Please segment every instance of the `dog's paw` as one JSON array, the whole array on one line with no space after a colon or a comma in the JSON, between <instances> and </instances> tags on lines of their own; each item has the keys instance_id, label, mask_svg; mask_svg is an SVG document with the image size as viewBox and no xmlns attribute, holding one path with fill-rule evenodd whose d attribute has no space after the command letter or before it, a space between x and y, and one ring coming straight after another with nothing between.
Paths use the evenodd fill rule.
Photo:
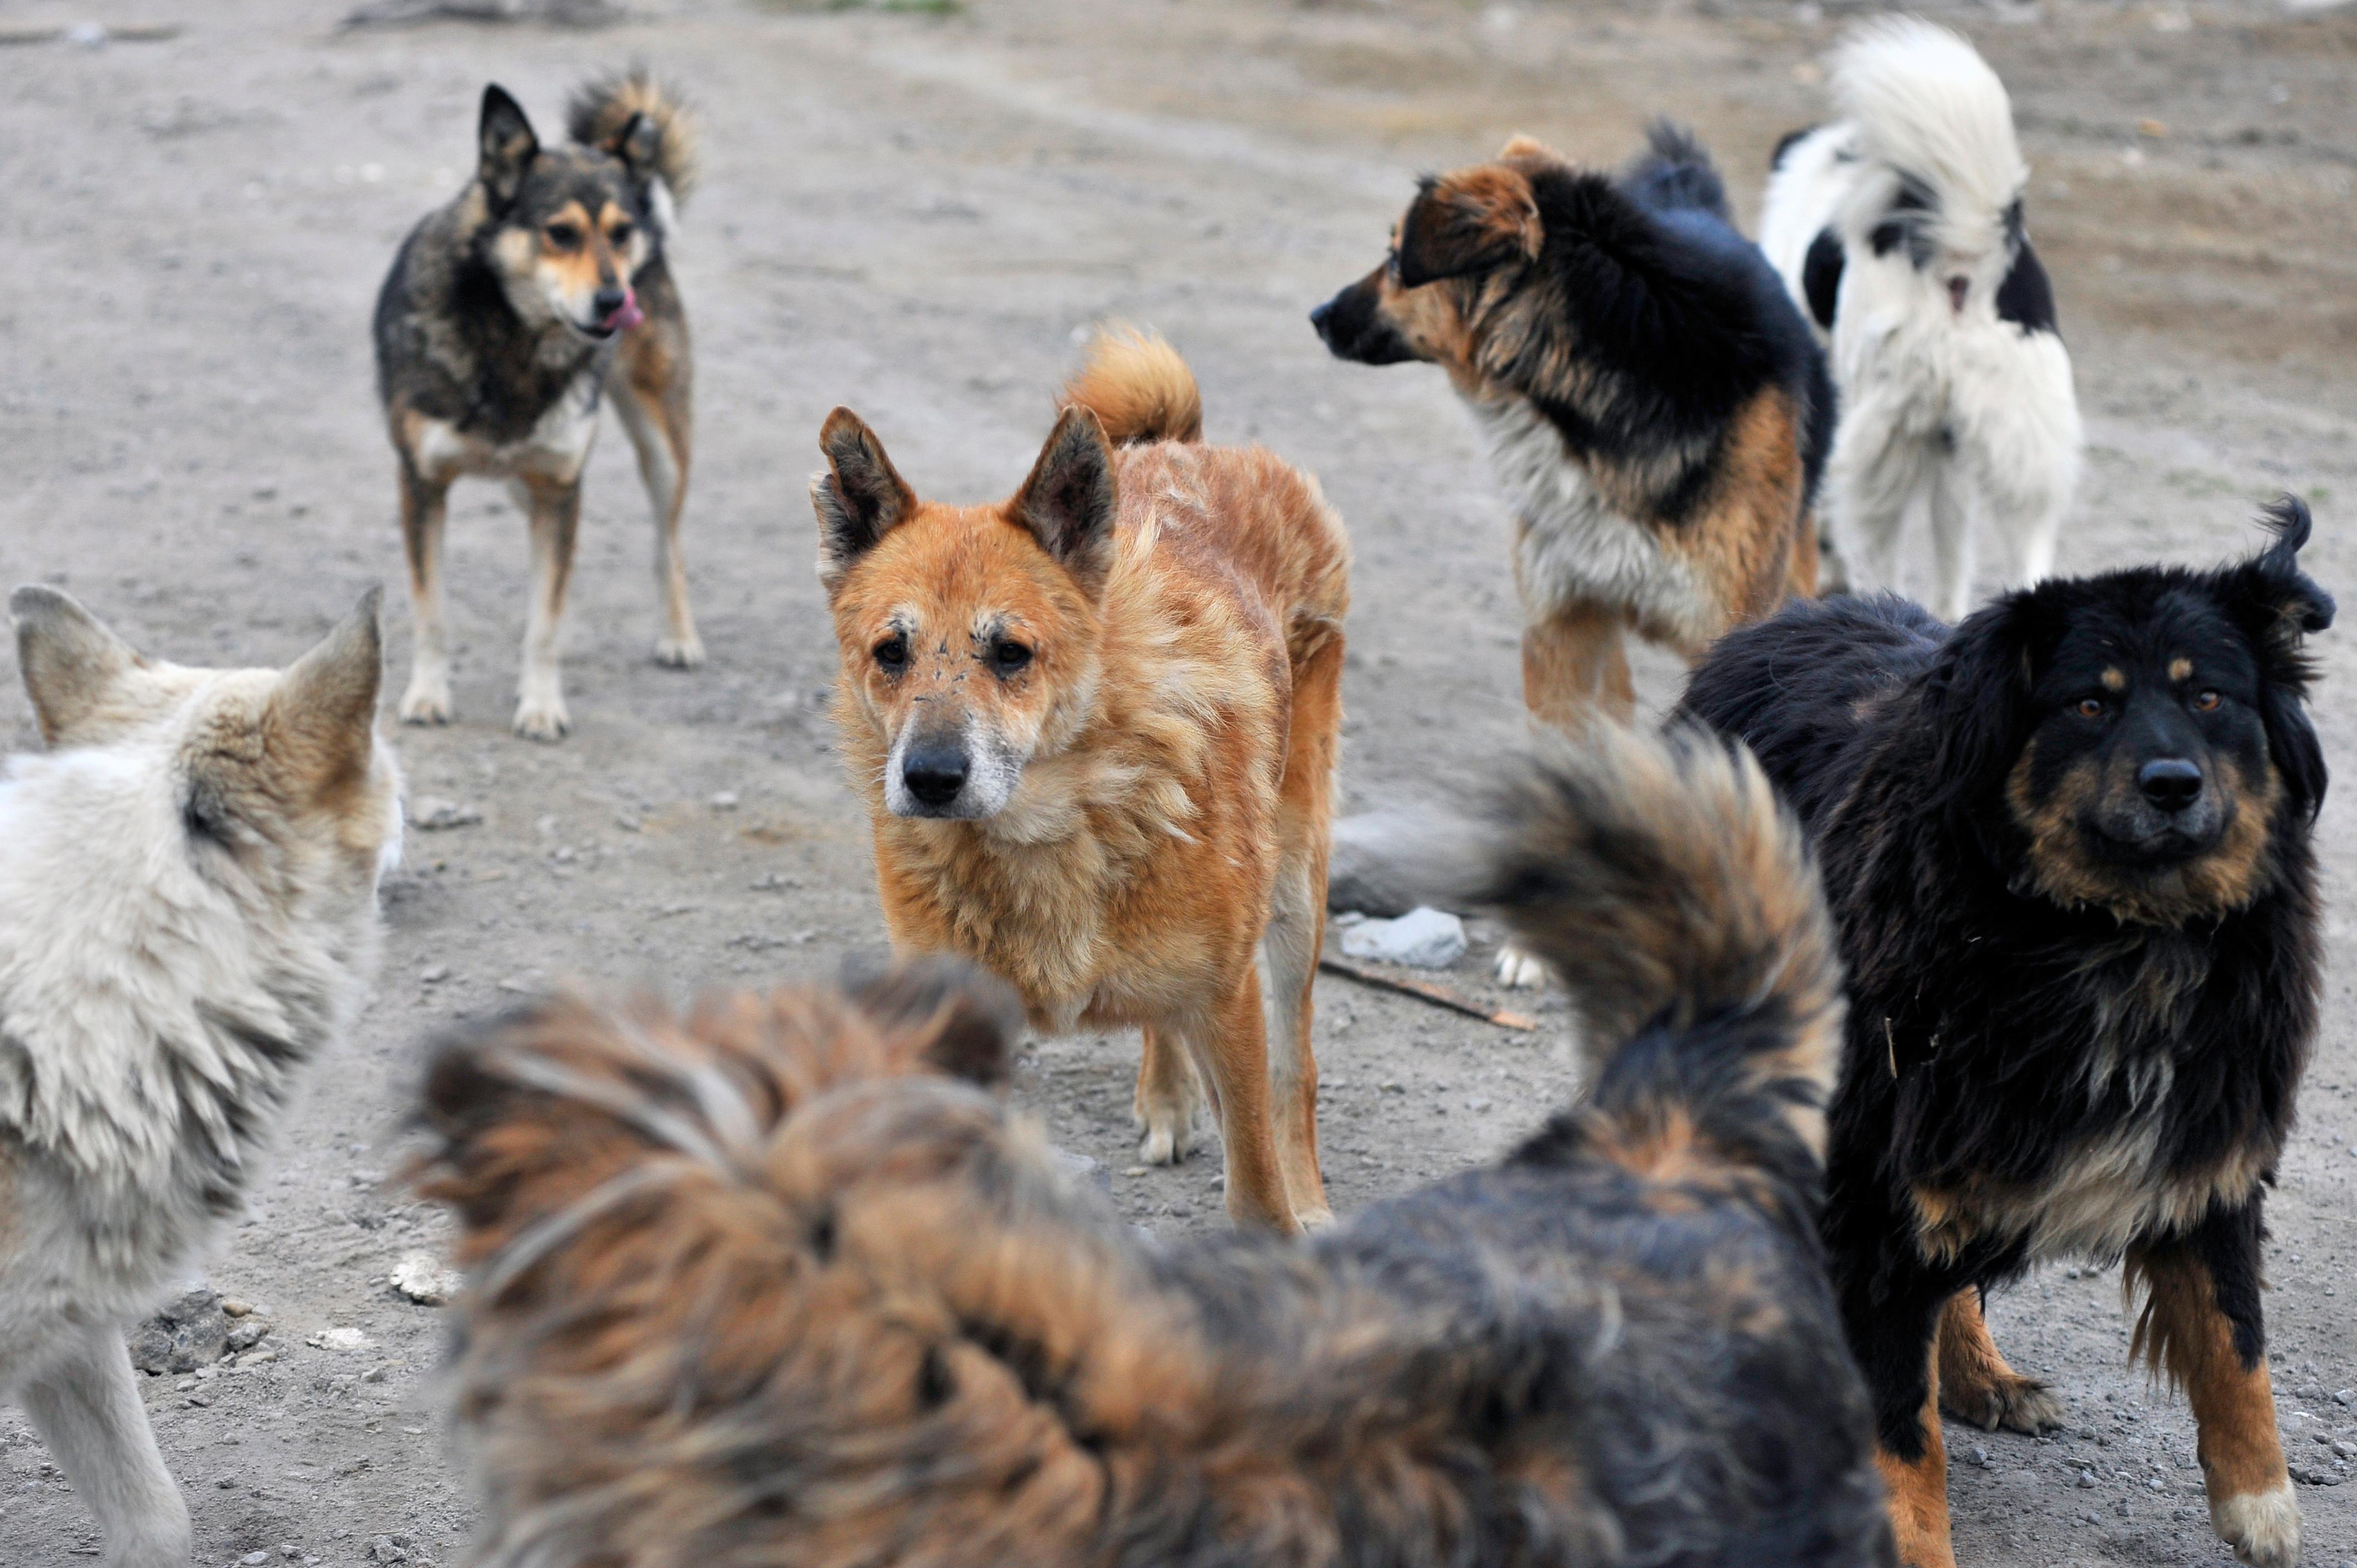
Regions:
<instances>
[{"instance_id":1,"label":"dog's paw","mask_svg":"<svg viewBox=\"0 0 2357 1568\"><path fill-rule=\"evenodd\" d=\"M2292 1568L2299 1557L2301 1540L2300 1511L2288 1479L2267 1490L2240 1494L2213 1501L2211 1517L2216 1535L2232 1548L2239 1561L2255 1568Z\"/></svg>"},{"instance_id":2,"label":"dog's paw","mask_svg":"<svg viewBox=\"0 0 2357 1568\"><path fill-rule=\"evenodd\" d=\"M683 637L666 636L658 639L654 646L653 656L657 664L676 669L694 669L705 663L706 655L699 636L691 630Z\"/></svg>"},{"instance_id":3,"label":"dog's paw","mask_svg":"<svg viewBox=\"0 0 2357 1568\"><path fill-rule=\"evenodd\" d=\"M2051 1432L2062 1426L2062 1404L2044 1381L2008 1371L1975 1387L1955 1387L1943 1380L1941 1390L1942 1407L1956 1417L1988 1431L2007 1430L2035 1436Z\"/></svg>"},{"instance_id":4,"label":"dog's paw","mask_svg":"<svg viewBox=\"0 0 2357 1568\"><path fill-rule=\"evenodd\" d=\"M1509 943L1500 949L1495 966L1495 977L1499 983L1512 988L1535 988L1543 985L1547 978L1544 967L1538 958Z\"/></svg>"},{"instance_id":5,"label":"dog's paw","mask_svg":"<svg viewBox=\"0 0 2357 1568\"><path fill-rule=\"evenodd\" d=\"M1193 1133L1190 1118L1182 1113L1158 1112L1143 1117L1144 1131L1139 1146L1139 1159L1146 1165L1175 1165L1182 1162L1193 1149Z\"/></svg>"},{"instance_id":6,"label":"dog's paw","mask_svg":"<svg viewBox=\"0 0 2357 1568\"><path fill-rule=\"evenodd\" d=\"M451 721L454 711L448 686L445 682L413 680L398 705L398 716L403 723L413 725L442 725Z\"/></svg>"},{"instance_id":7,"label":"dog's paw","mask_svg":"<svg viewBox=\"0 0 2357 1568\"><path fill-rule=\"evenodd\" d=\"M1296 1210L1296 1221L1304 1233L1329 1229L1337 1222L1329 1207L1321 1206L1314 1210Z\"/></svg>"},{"instance_id":8,"label":"dog's paw","mask_svg":"<svg viewBox=\"0 0 2357 1568\"><path fill-rule=\"evenodd\" d=\"M569 715L561 699L538 699L527 698L520 703L511 723L512 731L521 737L538 741L552 742L560 740L568 733L570 726Z\"/></svg>"}]
</instances>

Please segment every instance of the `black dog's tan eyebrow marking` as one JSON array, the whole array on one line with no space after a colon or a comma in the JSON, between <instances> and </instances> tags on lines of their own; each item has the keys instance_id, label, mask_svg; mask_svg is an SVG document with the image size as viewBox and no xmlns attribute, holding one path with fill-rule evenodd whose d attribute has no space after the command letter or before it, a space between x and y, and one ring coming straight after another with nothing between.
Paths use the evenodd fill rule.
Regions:
<instances>
[{"instance_id":1,"label":"black dog's tan eyebrow marking","mask_svg":"<svg viewBox=\"0 0 2357 1568\"><path fill-rule=\"evenodd\" d=\"M2125 671L2116 667L2106 667L2101 674L2101 682L2106 690L2115 693L2125 691L2128 683Z\"/></svg>"},{"instance_id":2,"label":"black dog's tan eyebrow marking","mask_svg":"<svg viewBox=\"0 0 2357 1568\"><path fill-rule=\"evenodd\" d=\"M2167 670L2171 682L2182 682L2190 678L2193 671L2193 661L2189 658L2181 655L2172 658Z\"/></svg>"}]
</instances>

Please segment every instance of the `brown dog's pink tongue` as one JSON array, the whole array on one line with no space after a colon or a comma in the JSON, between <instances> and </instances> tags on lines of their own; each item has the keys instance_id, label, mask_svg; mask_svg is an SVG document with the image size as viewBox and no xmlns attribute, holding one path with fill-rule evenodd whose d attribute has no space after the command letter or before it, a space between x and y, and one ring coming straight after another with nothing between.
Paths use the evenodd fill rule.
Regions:
<instances>
[{"instance_id":1,"label":"brown dog's pink tongue","mask_svg":"<svg viewBox=\"0 0 2357 1568\"><path fill-rule=\"evenodd\" d=\"M623 331L636 327L644 319L643 313L636 299L634 289L626 290L625 301L603 322L606 328L613 331Z\"/></svg>"}]
</instances>

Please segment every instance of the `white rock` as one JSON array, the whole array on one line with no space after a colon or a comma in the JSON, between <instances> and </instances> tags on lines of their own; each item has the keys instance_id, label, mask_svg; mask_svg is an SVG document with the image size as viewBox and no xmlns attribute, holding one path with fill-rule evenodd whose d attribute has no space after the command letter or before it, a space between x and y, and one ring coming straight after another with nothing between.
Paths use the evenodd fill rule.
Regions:
<instances>
[{"instance_id":1,"label":"white rock","mask_svg":"<svg viewBox=\"0 0 2357 1568\"><path fill-rule=\"evenodd\" d=\"M1394 919L1372 919L1358 923L1341 935L1343 952L1351 958L1426 968L1446 968L1454 964L1466 952L1467 941L1462 921L1455 915L1426 907L1419 907Z\"/></svg>"},{"instance_id":2,"label":"white rock","mask_svg":"<svg viewBox=\"0 0 2357 1568\"><path fill-rule=\"evenodd\" d=\"M360 1350L371 1348L372 1343L361 1330L352 1327L330 1327L310 1337L307 1342L314 1348L339 1351Z\"/></svg>"},{"instance_id":3,"label":"white rock","mask_svg":"<svg viewBox=\"0 0 2357 1568\"><path fill-rule=\"evenodd\" d=\"M404 1255L391 1272L390 1282L394 1289L412 1301L427 1305L443 1305L463 1287L463 1277L426 1252L415 1252Z\"/></svg>"},{"instance_id":4,"label":"white rock","mask_svg":"<svg viewBox=\"0 0 2357 1568\"><path fill-rule=\"evenodd\" d=\"M411 823L421 831L436 832L479 824L484 820L479 808L436 797L423 797L411 803L409 814Z\"/></svg>"}]
</instances>

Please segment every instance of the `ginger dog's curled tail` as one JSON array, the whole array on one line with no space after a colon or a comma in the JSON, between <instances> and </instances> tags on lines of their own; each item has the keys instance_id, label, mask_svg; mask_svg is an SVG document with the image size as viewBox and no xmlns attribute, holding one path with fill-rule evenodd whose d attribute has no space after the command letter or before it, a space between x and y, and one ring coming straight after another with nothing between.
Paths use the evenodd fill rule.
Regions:
<instances>
[{"instance_id":1,"label":"ginger dog's curled tail","mask_svg":"<svg viewBox=\"0 0 2357 1568\"><path fill-rule=\"evenodd\" d=\"M1057 398L1059 410L1079 406L1095 413L1109 441L1117 446L1158 441L1198 442L1202 437L1202 413L1199 387L1185 361L1161 336L1119 324L1101 327L1091 339L1083 362Z\"/></svg>"},{"instance_id":2,"label":"ginger dog's curled tail","mask_svg":"<svg viewBox=\"0 0 2357 1568\"><path fill-rule=\"evenodd\" d=\"M1699 1122L1717 1120L1734 1131L1765 1114L1781 1121L1822 1160L1824 1109L1838 1063L1844 1007L1836 940L1802 831L1749 755L1694 729L1655 740L1603 724L1540 755L1503 801L1506 832L1474 897L1500 909L1523 941L1564 977L1581 1023L1593 1111L1608 1119L1674 1109Z\"/></svg>"},{"instance_id":3,"label":"ginger dog's curled tail","mask_svg":"<svg viewBox=\"0 0 2357 1568\"><path fill-rule=\"evenodd\" d=\"M576 89L567 106L567 133L576 143L602 149L622 158L641 173L660 180L674 204L683 206L700 175L700 139L696 125L678 97L656 81L642 65L586 82Z\"/></svg>"}]
</instances>

